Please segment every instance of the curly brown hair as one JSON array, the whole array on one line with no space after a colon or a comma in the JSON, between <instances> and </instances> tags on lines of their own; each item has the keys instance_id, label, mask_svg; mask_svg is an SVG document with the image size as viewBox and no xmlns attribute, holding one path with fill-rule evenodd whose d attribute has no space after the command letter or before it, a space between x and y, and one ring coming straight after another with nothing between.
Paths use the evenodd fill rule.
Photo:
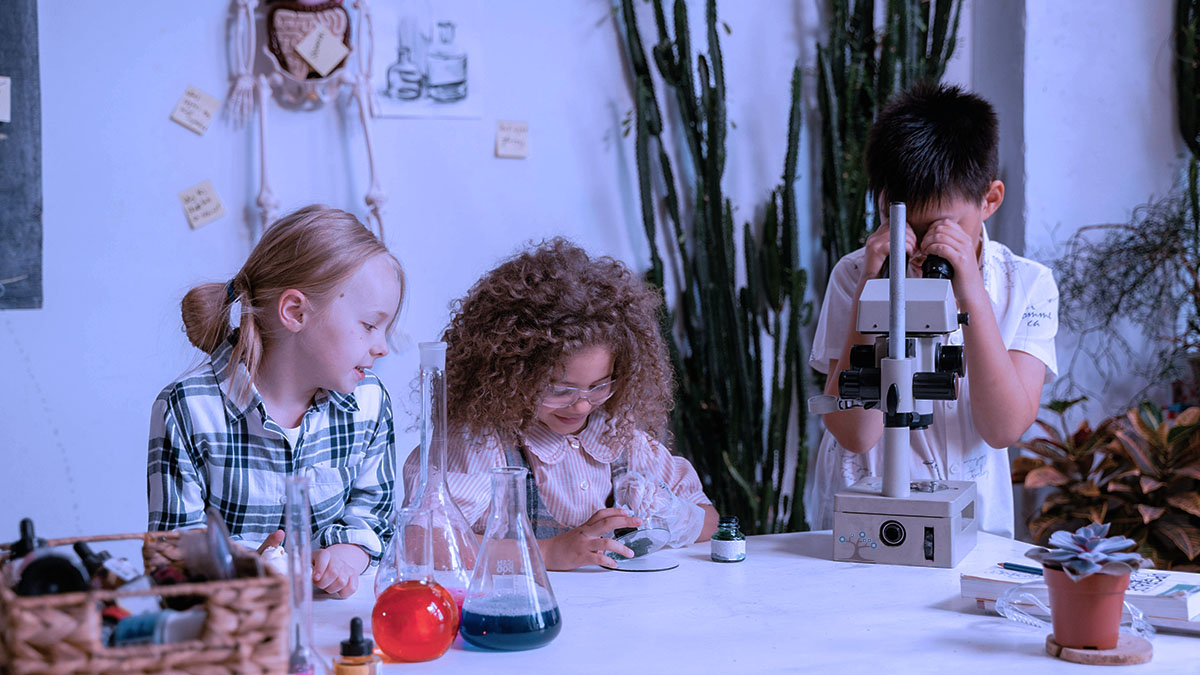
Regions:
<instances>
[{"instance_id":1,"label":"curly brown hair","mask_svg":"<svg viewBox=\"0 0 1200 675\"><path fill-rule=\"evenodd\" d=\"M604 434L624 445L638 429L659 440L666 441L674 384L665 343L658 327L662 303L659 293L637 279L624 264L610 257L591 257L582 249L560 237L527 248L483 276L463 298L453 303L450 323L443 336L447 346L447 398L450 427L484 435L493 434L506 444L516 443L534 421L541 395L569 357L588 346L607 346L614 354L614 394L603 406L606 416Z\"/></svg>"}]
</instances>

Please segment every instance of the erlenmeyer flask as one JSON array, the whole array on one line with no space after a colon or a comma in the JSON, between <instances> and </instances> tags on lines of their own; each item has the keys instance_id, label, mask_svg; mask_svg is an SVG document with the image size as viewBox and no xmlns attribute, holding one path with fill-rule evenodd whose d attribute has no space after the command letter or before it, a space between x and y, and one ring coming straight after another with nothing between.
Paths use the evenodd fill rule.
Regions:
<instances>
[{"instance_id":1,"label":"erlenmeyer flask","mask_svg":"<svg viewBox=\"0 0 1200 675\"><path fill-rule=\"evenodd\" d=\"M452 595L461 610L463 601L479 551L478 539L452 498L446 480L447 428L445 363L447 345L443 342L420 342L420 477L418 486L411 495L406 495L406 505L430 512L433 553L432 567L434 579ZM376 597L397 579L393 546L385 550L375 581Z\"/></svg>"},{"instance_id":2,"label":"erlenmeyer flask","mask_svg":"<svg viewBox=\"0 0 1200 675\"><path fill-rule=\"evenodd\" d=\"M290 590L289 599L291 621L289 629L289 639L290 643L288 673L295 675L313 675L329 673L323 658L317 658L312 646L312 600L313 590L311 524L308 477L294 475L286 478L285 513L285 538L284 547L287 558Z\"/></svg>"},{"instance_id":3,"label":"erlenmeyer flask","mask_svg":"<svg viewBox=\"0 0 1200 675\"><path fill-rule=\"evenodd\" d=\"M422 509L401 509L398 513L396 530L393 539L397 566L398 580L378 595L372 614L372 633L380 649L392 660L411 662L432 660L441 656L454 640L459 625L459 610L451 595L431 578L432 539L430 513Z\"/></svg>"},{"instance_id":4,"label":"erlenmeyer flask","mask_svg":"<svg viewBox=\"0 0 1200 675\"><path fill-rule=\"evenodd\" d=\"M479 647L502 650L519 650L540 647L554 639L561 629L561 616L543 561L526 512L525 494L527 469L517 467L499 467L490 470L493 492L490 515L482 546L463 608L460 632L466 641Z\"/></svg>"}]
</instances>

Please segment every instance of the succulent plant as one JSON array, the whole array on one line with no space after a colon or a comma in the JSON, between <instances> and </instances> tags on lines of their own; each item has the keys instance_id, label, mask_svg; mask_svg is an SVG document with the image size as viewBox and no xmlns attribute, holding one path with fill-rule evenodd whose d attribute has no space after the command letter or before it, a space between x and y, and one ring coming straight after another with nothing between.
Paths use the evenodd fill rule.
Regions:
<instances>
[{"instance_id":1,"label":"succulent plant","mask_svg":"<svg viewBox=\"0 0 1200 675\"><path fill-rule=\"evenodd\" d=\"M1133 540L1122 536L1108 537L1109 523L1085 525L1074 532L1060 530L1050 536L1051 549L1036 547L1026 552L1026 556L1052 568L1060 568L1074 581L1096 573L1119 575L1150 565L1150 561L1135 552L1118 552L1137 544Z\"/></svg>"}]
</instances>

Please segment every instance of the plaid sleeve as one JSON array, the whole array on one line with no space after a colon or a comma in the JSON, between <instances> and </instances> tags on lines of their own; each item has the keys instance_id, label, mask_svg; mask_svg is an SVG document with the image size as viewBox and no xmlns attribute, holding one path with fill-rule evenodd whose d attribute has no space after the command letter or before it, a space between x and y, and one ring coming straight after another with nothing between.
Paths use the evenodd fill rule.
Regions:
<instances>
[{"instance_id":1,"label":"plaid sleeve","mask_svg":"<svg viewBox=\"0 0 1200 675\"><path fill-rule=\"evenodd\" d=\"M349 497L340 521L329 524L315 534L321 548L340 543L357 544L369 553L372 565L379 563L384 544L390 540L392 531L391 516L394 500L395 464L394 451L395 439L391 400L385 388L380 385L381 393L379 414L354 483L350 486Z\"/></svg>"},{"instance_id":2,"label":"plaid sleeve","mask_svg":"<svg viewBox=\"0 0 1200 675\"><path fill-rule=\"evenodd\" d=\"M153 406L149 438L147 477L148 511L148 531L172 530L203 524L207 492L202 465L183 430L186 425L186 409L176 387L169 387L159 395Z\"/></svg>"}]
</instances>

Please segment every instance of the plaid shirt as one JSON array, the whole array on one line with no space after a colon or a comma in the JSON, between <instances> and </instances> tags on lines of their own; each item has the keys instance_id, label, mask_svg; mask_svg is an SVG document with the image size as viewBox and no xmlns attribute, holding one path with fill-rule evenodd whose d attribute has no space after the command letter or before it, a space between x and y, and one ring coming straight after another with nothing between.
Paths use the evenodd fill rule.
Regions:
<instances>
[{"instance_id":1,"label":"plaid shirt","mask_svg":"<svg viewBox=\"0 0 1200 675\"><path fill-rule=\"evenodd\" d=\"M300 439L293 449L277 422L269 417L255 388L240 406L232 394L246 377L245 365L240 365L231 378L227 371L235 337L217 349L208 362L165 388L155 401L152 414L148 458L149 531L162 531L203 525L206 506L215 508L222 516L234 539L256 547L270 534L284 527L285 477L297 474L308 475L314 533L313 546L322 548L339 543L359 544L377 563L384 543L390 538L394 477L394 433L390 397L377 377L370 370L351 395L321 390L302 418Z\"/></svg>"}]
</instances>

